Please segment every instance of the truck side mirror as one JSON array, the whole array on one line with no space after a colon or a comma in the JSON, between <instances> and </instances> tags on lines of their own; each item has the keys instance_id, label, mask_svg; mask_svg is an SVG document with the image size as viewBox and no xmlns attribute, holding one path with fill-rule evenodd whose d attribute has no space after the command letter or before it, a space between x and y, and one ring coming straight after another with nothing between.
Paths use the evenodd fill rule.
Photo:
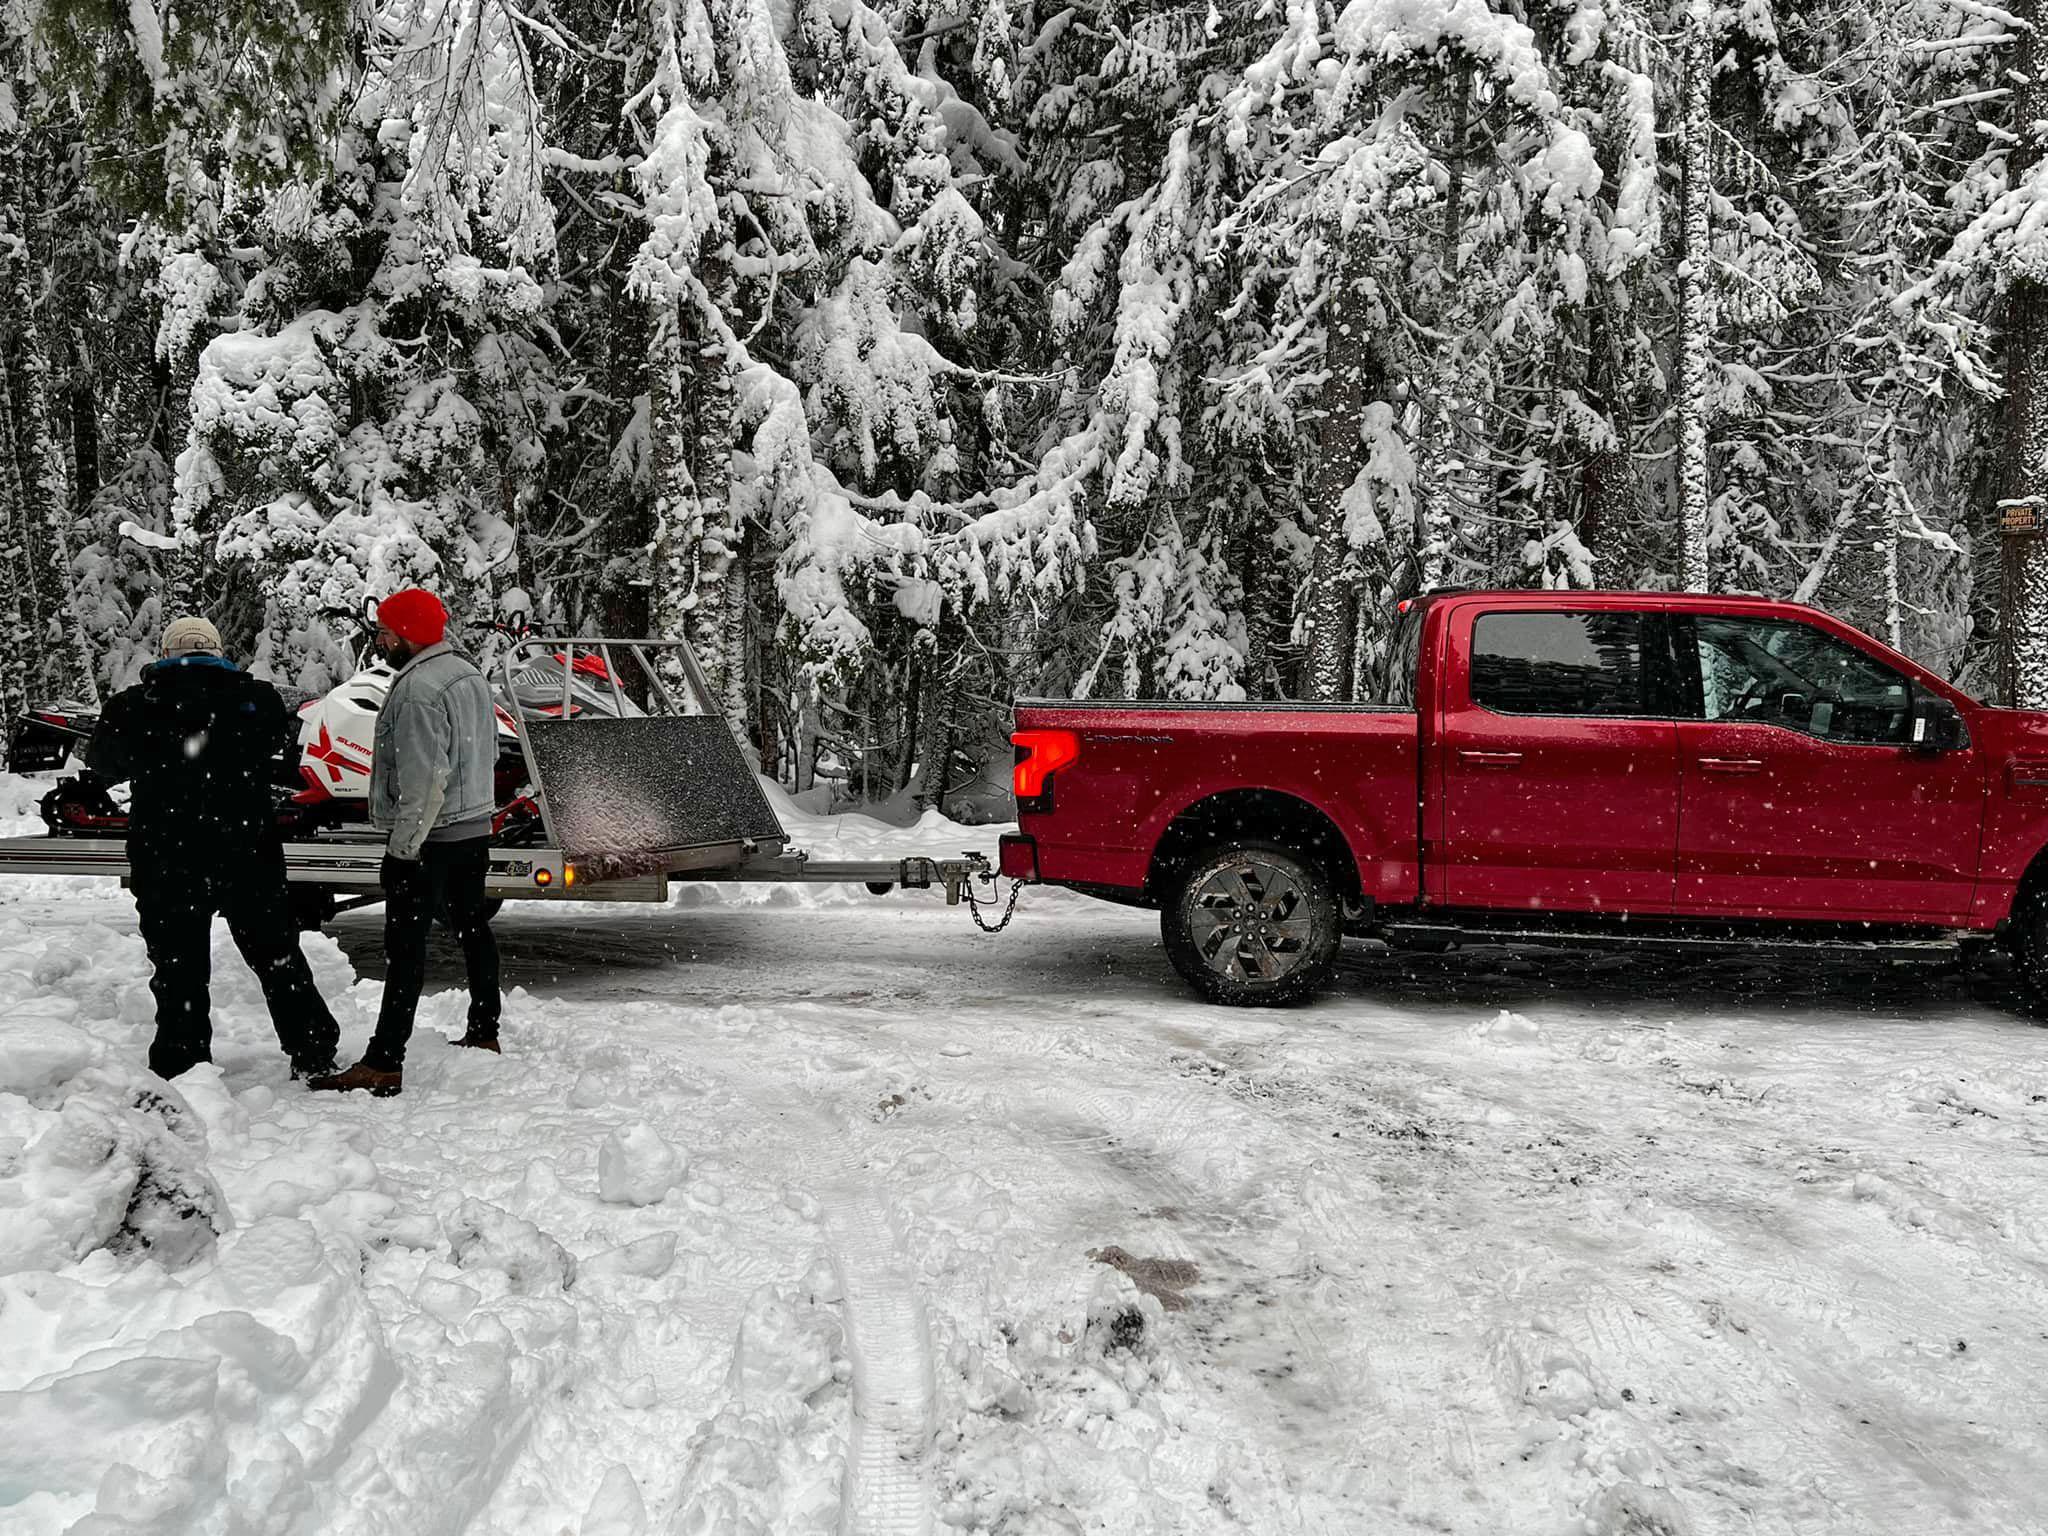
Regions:
<instances>
[{"instance_id":1,"label":"truck side mirror","mask_svg":"<svg viewBox=\"0 0 2048 1536\"><path fill-rule=\"evenodd\" d=\"M1939 696L1921 693L1914 696L1910 717L1909 747L1916 752L1931 753L1960 749L1968 745L1968 734L1960 713L1953 703Z\"/></svg>"}]
</instances>

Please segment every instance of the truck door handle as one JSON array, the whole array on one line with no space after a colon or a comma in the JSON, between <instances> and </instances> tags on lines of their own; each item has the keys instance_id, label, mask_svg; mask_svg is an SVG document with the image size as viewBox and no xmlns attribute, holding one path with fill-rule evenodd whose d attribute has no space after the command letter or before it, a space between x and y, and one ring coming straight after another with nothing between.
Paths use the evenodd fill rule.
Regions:
<instances>
[{"instance_id":1,"label":"truck door handle","mask_svg":"<svg viewBox=\"0 0 2048 1536\"><path fill-rule=\"evenodd\" d=\"M1761 760L1753 759L1721 758L1708 757L1697 760L1699 768L1708 772L1745 775L1762 772L1764 765Z\"/></svg>"},{"instance_id":2,"label":"truck door handle","mask_svg":"<svg viewBox=\"0 0 2048 1536\"><path fill-rule=\"evenodd\" d=\"M1490 767L1501 768L1513 766L1523 761L1523 753L1514 751L1492 751L1464 749L1459 752L1460 760L1477 767Z\"/></svg>"}]
</instances>

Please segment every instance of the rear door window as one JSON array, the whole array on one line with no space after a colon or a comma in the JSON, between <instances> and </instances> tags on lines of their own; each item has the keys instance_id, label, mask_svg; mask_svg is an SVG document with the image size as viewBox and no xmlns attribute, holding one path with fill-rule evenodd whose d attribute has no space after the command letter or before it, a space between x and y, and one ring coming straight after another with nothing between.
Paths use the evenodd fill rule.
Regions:
<instances>
[{"instance_id":1,"label":"rear door window","mask_svg":"<svg viewBox=\"0 0 2048 1536\"><path fill-rule=\"evenodd\" d=\"M1643 617L1631 611L1482 613L1474 625L1471 666L1471 696L1476 705L1503 715L1640 717L1651 713L1643 651Z\"/></svg>"}]
</instances>

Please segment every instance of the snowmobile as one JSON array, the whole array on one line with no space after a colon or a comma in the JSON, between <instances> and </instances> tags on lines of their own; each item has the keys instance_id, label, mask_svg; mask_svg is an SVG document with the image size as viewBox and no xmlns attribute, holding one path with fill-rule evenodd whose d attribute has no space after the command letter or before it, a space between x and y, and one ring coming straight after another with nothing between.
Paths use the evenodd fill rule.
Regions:
<instances>
[{"instance_id":1,"label":"snowmobile","mask_svg":"<svg viewBox=\"0 0 2048 1536\"><path fill-rule=\"evenodd\" d=\"M69 701L29 710L15 720L8 744L6 762L9 770L18 773L43 772L61 768L75 752L81 755L98 720L98 710Z\"/></svg>"},{"instance_id":2,"label":"snowmobile","mask_svg":"<svg viewBox=\"0 0 2048 1536\"><path fill-rule=\"evenodd\" d=\"M366 822L375 720L386 700L396 671L366 649L355 674L322 696L280 689L300 720L296 741L280 753L272 774L280 833L289 838ZM578 653L573 660L560 651L536 655L496 690L495 838L513 846L538 838L542 821L528 783L530 773L512 710L527 719L642 716L600 654ZM75 753L82 758L99 713L74 704L32 710L19 721L8 759L15 772L59 768ZM102 837L126 834L127 814L100 783L85 775L61 781L40 803L42 818L53 833Z\"/></svg>"},{"instance_id":3,"label":"snowmobile","mask_svg":"<svg viewBox=\"0 0 2048 1536\"><path fill-rule=\"evenodd\" d=\"M571 662L564 652L540 654L512 676L509 688L500 686L495 704L497 739L495 836L513 844L538 828L537 810L527 790L529 772L513 712L521 718L631 718L643 713L615 683L604 657L581 653ZM395 672L386 661L372 656L351 679L301 707L297 774L302 783L289 802L303 814L302 827L365 821L376 716L386 701Z\"/></svg>"}]
</instances>

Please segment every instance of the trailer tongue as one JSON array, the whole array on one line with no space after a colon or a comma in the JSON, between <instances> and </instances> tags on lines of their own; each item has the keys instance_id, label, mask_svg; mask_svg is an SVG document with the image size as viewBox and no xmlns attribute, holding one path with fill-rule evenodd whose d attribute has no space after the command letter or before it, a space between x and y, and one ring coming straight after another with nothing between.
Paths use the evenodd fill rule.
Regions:
<instances>
[{"instance_id":1,"label":"trailer tongue","mask_svg":"<svg viewBox=\"0 0 2048 1536\"><path fill-rule=\"evenodd\" d=\"M643 682L649 706L603 717L578 710L565 687L559 706L518 712L517 725L542 836L492 849L486 892L496 899L663 902L671 880L766 883L832 883L944 890L950 905L974 898L973 881L993 879L989 858L972 850L955 859L916 854L885 860L818 861L794 847L718 710L694 657L681 641L566 639L521 639L501 661L507 684L537 651L562 658L565 680L589 657L622 704L629 676ZM285 844L287 871L302 918L309 926L342 909L378 900L383 837L368 827L341 827ZM128 877L125 837L49 835L0 839L0 873Z\"/></svg>"}]
</instances>

